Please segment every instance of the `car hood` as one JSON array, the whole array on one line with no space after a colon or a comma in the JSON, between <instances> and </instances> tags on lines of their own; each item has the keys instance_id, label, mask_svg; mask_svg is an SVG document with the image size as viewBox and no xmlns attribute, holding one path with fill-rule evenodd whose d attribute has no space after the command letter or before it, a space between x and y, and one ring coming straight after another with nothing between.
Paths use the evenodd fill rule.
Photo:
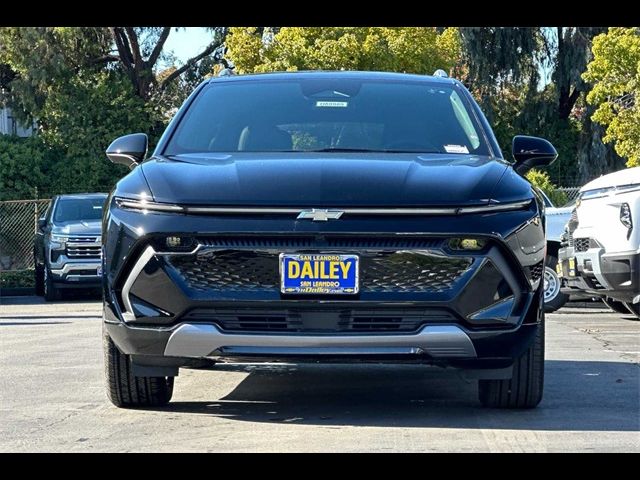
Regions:
<instances>
[{"instance_id":1,"label":"car hood","mask_svg":"<svg viewBox=\"0 0 640 480\"><path fill-rule=\"evenodd\" d=\"M489 202L497 185L510 167L503 159L469 155L444 155L331 153L327 154L303 153L247 154L193 154L149 159L140 166L154 200L158 202L207 205L252 205L318 207L347 206L407 206L480 204ZM511 197L515 194L507 188L506 196Z\"/></svg>"},{"instance_id":2,"label":"car hood","mask_svg":"<svg viewBox=\"0 0 640 480\"><path fill-rule=\"evenodd\" d=\"M51 233L61 235L101 235L101 220L86 220L88 221L57 222L52 229Z\"/></svg>"}]
</instances>

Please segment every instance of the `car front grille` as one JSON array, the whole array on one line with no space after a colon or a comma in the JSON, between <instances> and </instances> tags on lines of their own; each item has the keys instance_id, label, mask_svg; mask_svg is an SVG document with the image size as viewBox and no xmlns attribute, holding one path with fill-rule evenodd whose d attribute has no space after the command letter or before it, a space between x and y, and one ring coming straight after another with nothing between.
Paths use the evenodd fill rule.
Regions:
<instances>
[{"instance_id":1,"label":"car front grille","mask_svg":"<svg viewBox=\"0 0 640 480\"><path fill-rule=\"evenodd\" d=\"M67 244L67 256L71 258L100 258L101 254L101 247L98 245L75 245Z\"/></svg>"},{"instance_id":2,"label":"car front grille","mask_svg":"<svg viewBox=\"0 0 640 480\"><path fill-rule=\"evenodd\" d=\"M328 235L321 238L310 236L280 236L240 237L226 236L201 238L197 240L204 248L227 249L253 249L257 250L291 248L329 248L391 250L406 249L433 249L438 248L443 244L443 239L431 238L370 238L354 236L334 236Z\"/></svg>"},{"instance_id":3,"label":"car front grille","mask_svg":"<svg viewBox=\"0 0 640 480\"><path fill-rule=\"evenodd\" d=\"M70 236L66 245L66 255L70 258L101 258L101 246L99 242L100 237L94 236Z\"/></svg>"},{"instance_id":4,"label":"car front grille","mask_svg":"<svg viewBox=\"0 0 640 480\"><path fill-rule=\"evenodd\" d=\"M429 254L425 251L416 251L366 252L360 254L360 291L365 292L440 292L448 290L471 266L473 259L465 257ZM223 251L206 251L193 256L174 256L169 258L169 262L189 288L200 291L215 290L249 291L279 289L280 284L278 252L230 250Z\"/></svg>"},{"instance_id":5,"label":"car front grille","mask_svg":"<svg viewBox=\"0 0 640 480\"><path fill-rule=\"evenodd\" d=\"M574 241L574 247L576 252L586 252L590 247L590 239L588 238L575 238Z\"/></svg>"},{"instance_id":6,"label":"car front grille","mask_svg":"<svg viewBox=\"0 0 640 480\"><path fill-rule=\"evenodd\" d=\"M182 316L181 320L190 323L216 323L223 331L262 332L305 332L330 333L334 332L357 333L396 332L412 332L417 330L424 324L450 323L456 321L455 315L444 309L412 310L377 310L355 309L324 310L320 311L300 309L265 311L254 311L246 309L230 309L196 308Z\"/></svg>"},{"instance_id":7,"label":"car front grille","mask_svg":"<svg viewBox=\"0 0 640 480\"><path fill-rule=\"evenodd\" d=\"M536 264L530 267L529 266L530 271L531 279L534 282L538 281L542 276L543 272L543 261L541 261Z\"/></svg>"}]
</instances>

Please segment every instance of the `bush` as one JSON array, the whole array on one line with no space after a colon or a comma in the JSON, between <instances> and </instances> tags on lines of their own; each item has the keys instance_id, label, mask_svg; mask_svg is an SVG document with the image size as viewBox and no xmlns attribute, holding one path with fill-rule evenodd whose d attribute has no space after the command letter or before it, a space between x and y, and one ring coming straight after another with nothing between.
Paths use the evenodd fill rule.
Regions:
<instances>
[{"instance_id":1,"label":"bush","mask_svg":"<svg viewBox=\"0 0 640 480\"><path fill-rule=\"evenodd\" d=\"M23 199L29 199L34 197L36 187L41 190L43 188L47 189L50 182L49 174L52 166L59 158L59 152L46 146L40 137L36 136L25 138L21 138L16 136L0 135L0 200Z\"/></svg>"},{"instance_id":2,"label":"bush","mask_svg":"<svg viewBox=\"0 0 640 480\"><path fill-rule=\"evenodd\" d=\"M552 183L548 174L535 169L532 169L525 175L531 184L537 187L544 192L555 206L559 207L566 204L568 201L567 195L563 192L558 190L556 186Z\"/></svg>"},{"instance_id":3,"label":"bush","mask_svg":"<svg viewBox=\"0 0 640 480\"><path fill-rule=\"evenodd\" d=\"M34 270L20 270L18 271L6 271L0 272L0 288L32 287L35 286Z\"/></svg>"}]
</instances>

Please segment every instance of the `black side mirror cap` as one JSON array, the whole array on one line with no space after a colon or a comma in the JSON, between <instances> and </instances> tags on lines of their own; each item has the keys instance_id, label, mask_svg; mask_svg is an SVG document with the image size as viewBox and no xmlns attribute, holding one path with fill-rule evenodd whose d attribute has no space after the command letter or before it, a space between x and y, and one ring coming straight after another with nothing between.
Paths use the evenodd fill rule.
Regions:
<instances>
[{"instance_id":1,"label":"black side mirror cap","mask_svg":"<svg viewBox=\"0 0 640 480\"><path fill-rule=\"evenodd\" d=\"M45 218L39 218L37 222L37 228L41 231L42 231L46 228L47 222Z\"/></svg>"},{"instance_id":2,"label":"black side mirror cap","mask_svg":"<svg viewBox=\"0 0 640 480\"><path fill-rule=\"evenodd\" d=\"M106 154L110 161L117 164L121 164L131 168L143 161L146 155L148 147L148 138L146 134L142 133L137 133L120 137L113 141L106 150Z\"/></svg>"},{"instance_id":3,"label":"black side mirror cap","mask_svg":"<svg viewBox=\"0 0 640 480\"><path fill-rule=\"evenodd\" d=\"M519 175L524 175L533 168L540 166L547 166L552 164L556 159L558 155L556 150L552 144L544 138L519 135L513 138L512 145L512 152L515 162L514 168Z\"/></svg>"}]
</instances>

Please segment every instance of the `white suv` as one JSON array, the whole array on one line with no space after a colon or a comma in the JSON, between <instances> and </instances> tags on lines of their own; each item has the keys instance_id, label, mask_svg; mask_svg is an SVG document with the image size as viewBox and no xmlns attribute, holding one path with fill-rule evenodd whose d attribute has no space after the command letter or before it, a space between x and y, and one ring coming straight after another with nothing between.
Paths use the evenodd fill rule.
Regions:
<instances>
[{"instance_id":1,"label":"white suv","mask_svg":"<svg viewBox=\"0 0 640 480\"><path fill-rule=\"evenodd\" d=\"M567 287L564 291L568 293L579 290L602 297L611 308L619 312L630 311L640 318L640 167L634 167L603 176L590 182L581 188L574 216L568 226L568 245L559 252L560 261L558 269Z\"/></svg>"}]
</instances>

